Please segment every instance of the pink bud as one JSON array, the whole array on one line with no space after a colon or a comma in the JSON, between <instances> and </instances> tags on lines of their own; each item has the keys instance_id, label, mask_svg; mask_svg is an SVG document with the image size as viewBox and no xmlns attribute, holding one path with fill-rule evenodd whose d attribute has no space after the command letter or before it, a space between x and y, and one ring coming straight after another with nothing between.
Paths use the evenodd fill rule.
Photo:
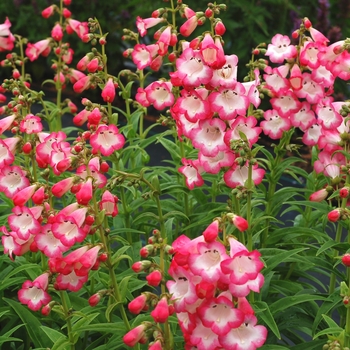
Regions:
<instances>
[{"instance_id":1,"label":"pink bud","mask_svg":"<svg viewBox=\"0 0 350 350\"><path fill-rule=\"evenodd\" d=\"M219 224L218 220L215 220L207 227L203 233L203 234L205 241L209 243L215 241L218 236L219 230Z\"/></svg>"},{"instance_id":2,"label":"pink bud","mask_svg":"<svg viewBox=\"0 0 350 350\"><path fill-rule=\"evenodd\" d=\"M65 18L67 18L71 17L71 11L66 8L64 8L62 13Z\"/></svg>"},{"instance_id":3,"label":"pink bud","mask_svg":"<svg viewBox=\"0 0 350 350\"><path fill-rule=\"evenodd\" d=\"M41 309L41 312L44 317L45 316L49 316L50 313L52 308L51 309L50 303L46 305Z\"/></svg>"},{"instance_id":4,"label":"pink bud","mask_svg":"<svg viewBox=\"0 0 350 350\"><path fill-rule=\"evenodd\" d=\"M133 271L137 273L147 270L151 265L152 264L151 261L145 260L143 261L135 262L131 267Z\"/></svg>"},{"instance_id":5,"label":"pink bud","mask_svg":"<svg viewBox=\"0 0 350 350\"><path fill-rule=\"evenodd\" d=\"M328 213L328 220L332 222L337 222L339 220L340 216L340 209L338 208L333 210Z\"/></svg>"},{"instance_id":6,"label":"pink bud","mask_svg":"<svg viewBox=\"0 0 350 350\"><path fill-rule=\"evenodd\" d=\"M350 255L349 253L345 253L347 254L344 254L342 258L342 262L346 267L350 267Z\"/></svg>"},{"instance_id":7,"label":"pink bud","mask_svg":"<svg viewBox=\"0 0 350 350\"><path fill-rule=\"evenodd\" d=\"M162 275L160 271L158 270L154 270L154 271L150 273L150 274L146 276L146 279L149 285L155 287L159 285L162 279Z\"/></svg>"},{"instance_id":8,"label":"pink bud","mask_svg":"<svg viewBox=\"0 0 350 350\"><path fill-rule=\"evenodd\" d=\"M339 192L339 196L342 198L348 198L349 196L349 192L350 188L348 187L345 187L341 188Z\"/></svg>"},{"instance_id":9,"label":"pink bud","mask_svg":"<svg viewBox=\"0 0 350 350\"><path fill-rule=\"evenodd\" d=\"M63 37L63 31L61 26L58 22L53 28L51 32L51 37L56 41L61 41Z\"/></svg>"},{"instance_id":10,"label":"pink bud","mask_svg":"<svg viewBox=\"0 0 350 350\"><path fill-rule=\"evenodd\" d=\"M130 312L134 314L138 314L144 309L146 305L147 299L146 295L142 294L141 295L137 297L128 304L128 308Z\"/></svg>"},{"instance_id":11,"label":"pink bud","mask_svg":"<svg viewBox=\"0 0 350 350\"><path fill-rule=\"evenodd\" d=\"M315 192L310 195L309 200L315 202L320 202L325 199L326 199L328 195L328 191L324 188L324 189L319 190Z\"/></svg>"},{"instance_id":12,"label":"pink bud","mask_svg":"<svg viewBox=\"0 0 350 350\"><path fill-rule=\"evenodd\" d=\"M305 16L304 21L304 25L306 29L309 29L312 25L311 21L307 18Z\"/></svg>"},{"instance_id":13,"label":"pink bud","mask_svg":"<svg viewBox=\"0 0 350 350\"><path fill-rule=\"evenodd\" d=\"M140 342L145 335L144 331L145 331L146 326L142 324L131 330L123 337L123 341L126 345L130 347L134 347L136 344Z\"/></svg>"},{"instance_id":14,"label":"pink bud","mask_svg":"<svg viewBox=\"0 0 350 350\"><path fill-rule=\"evenodd\" d=\"M33 203L37 205L41 205L45 199L45 187L42 186L33 194L32 199Z\"/></svg>"},{"instance_id":15,"label":"pink bud","mask_svg":"<svg viewBox=\"0 0 350 350\"><path fill-rule=\"evenodd\" d=\"M249 226L247 220L242 217L238 216L239 215L234 215L232 221L232 222L238 230L242 232L248 229Z\"/></svg>"},{"instance_id":16,"label":"pink bud","mask_svg":"<svg viewBox=\"0 0 350 350\"><path fill-rule=\"evenodd\" d=\"M115 95L115 89L112 78L109 78L108 81L102 91L101 95L104 101L104 102L111 103L114 101Z\"/></svg>"},{"instance_id":17,"label":"pink bud","mask_svg":"<svg viewBox=\"0 0 350 350\"><path fill-rule=\"evenodd\" d=\"M215 26L215 34L218 35L223 36L226 31L226 29L224 25L221 21L218 21L216 25Z\"/></svg>"},{"instance_id":18,"label":"pink bud","mask_svg":"<svg viewBox=\"0 0 350 350\"><path fill-rule=\"evenodd\" d=\"M148 350L163 350L163 348L162 344L160 340L158 340L154 342L149 344Z\"/></svg>"},{"instance_id":19,"label":"pink bud","mask_svg":"<svg viewBox=\"0 0 350 350\"><path fill-rule=\"evenodd\" d=\"M166 297L163 297L157 304L155 308L151 313L151 315L156 323L162 323L166 322L169 316L169 311L167 299Z\"/></svg>"},{"instance_id":20,"label":"pink bud","mask_svg":"<svg viewBox=\"0 0 350 350\"><path fill-rule=\"evenodd\" d=\"M100 293L97 293L95 294L90 297L88 301L91 307L93 307L97 305L100 301L101 300L101 296Z\"/></svg>"},{"instance_id":21,"label":"pink bud","mask_svg":"<svg viewBox=\"0 0 350 350\"><path fill-rule=\"evenodd\" d=\"M42 17L47 19L48 18L53 15L56 5L52 5L48 7L43 10L41 14L42 14Z\"/></svg>"},{"instance_id":22,"label":"pink bud","mask_svg":"<svg viewBox=\"0 0 350 350\"><path fill-rule=\"evenodd\" d=\"M80 190L76 193L76 197L77 201L80 205L87 205L92 198L93 196L92 179L90 178L88 178L86 182L81 186Z\"/></svg>"}]
</instances>

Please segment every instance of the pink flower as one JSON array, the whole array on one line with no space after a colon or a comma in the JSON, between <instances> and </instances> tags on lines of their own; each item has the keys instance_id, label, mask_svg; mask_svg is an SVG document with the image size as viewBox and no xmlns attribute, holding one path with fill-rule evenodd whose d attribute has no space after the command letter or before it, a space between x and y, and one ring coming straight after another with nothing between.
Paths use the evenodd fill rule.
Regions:
<instances>
[{"instance_id":1,"label":"pink flower","mask_svg":"<svg viewBox=\"0 0 350 350\"><path fill-rule=\"evenodd\" d=\"M155 58L158 53L158 48L159 50L158 44L144 45L146 44L136 44L133 49L131 56L134 63L137 67L140 71L141 70L151 65L152 60Z\"/></svg>"},{"instance_id":2,"label":"pink flower","mask_svg":"<svg viewBox=\"0 0 350 350\"><path fill-rule=\"evenodd\" d=\"M81 39L83 39L85 35L89 33L88 24L87 22L80 22L71 18L68 18L68 25L66 28L68 34L70 34L74 31L78 36Z\"/></svg>"},{"instance_id":3,"label":"pink flower","mask_svg":"<svg viewBox=\"0 0 350 350\"><path fill-rule=\"evenodd\" d=\"M64 245L60 240L53 235L52 228L52 224L47 224L42 227L40 232L35 235L34 240L39 250L43 252L46 256L50 258L61 257L62 253L68 250L69 246Z\"/></svg>"},{"instance_id":4,"label":"pink flower","mask_svg":"<svg viewBox=\"0 0 350 350\"><path fill-rule=\"evenodd\" d=\"M29 114L25 116L25 118L21 121L20 126L20 131L25 133L28 134L38 133L42 131L43 127L42 123L41 122L41 118L32 114Z\"/></svg>"},{"instance_id":5,"label":"pink flower","mask_svg":"<svg viewBox=\"0 0 350 350\"><path fill-rule=\"evenodd\" d=\"M206 33L203 40L200 45L200 51L202 55L204 62L213 69L220 69L226 62L226 60L222 46L219 38L215 38L215 42L210 33Z\"/></svg>"},{"instance_id":6,"label":"pink flower","mask_svg":"<svg viewBox=\"0 0 350 350\"><path fill-rule=\"evenodd\" d=\"M11 115L1 119L0 122L0 134L2 134L7 130L10 128L16 117L16 115L14 114L12 115ZM6 101L5 99L4 103Z\"/></svg>"},{"instance_id":7,"label":"pink flower","mask_svg":"<svg viewBox=\"0 0 350 350\"><path fill-rule=\"evenodd\" d=\"M244 314L241 310L234 308L233 302L224 296L219 296L219 297L208 300L205 303L201 304L197 310L199 316L204 326L210 328L216 334L220 336L226 335L231 329L240 327L244 320Z\"/></svg>"},{"instance_id":8,"label":"pink flower","mask_svg":"<svg viewBox=\"0 0 350 350\"><path fill-rule=\"evenodd\" d=\"M230 257L226 253L225 247L219 242L214 241L210 243L198 243L198 254L192 254L189 256L188 263L190 269L193 274L197 276L201 276L202 280L213 283L220 279L222 274L221 271L220 263Z\"/></svg>"},{"instance_id":9,"label":"pink flower","mask_svg":"<svg viewBox=\"0 0 350 350\"><path fill-rule=\"evenodd\" d=\"M56 216L55 221L52 226L52 231L54 236L60 240L63 244L70 247L77 242L82 242L86 236L86 232L84 232L81 228L84 222L87 211L86 207L77 209L72 212L68 214L64 214L61 212Z\"/></svg>"},{"instance_id":10,"label":"pink flower","mask_svg":"<svg viewBox=\"0 0 350 350\"><path fill-rule=\"evenodd\" d=\"M291 126L290 120L288 118L284 118L281 116L279 114L276 110L268 110L264 112L264 116L265 120L260 123L260 125L265 135L267 135L272 139L278 139L282 138L283 132L289 130Z\"/></svg>"},{"instance_id":11,"label":"pink flower","mask_svg":"<svg viewBox=\"0 0 350 350\"><path fill-rule=\"evenodd\" d=\"M262 131L261 127L256 126L257 124L257 119L251 116L247 117L239 116L230 122L230 129L225 132L224 140L227 146L230 147L232 141L241 139L241 132L245 135L251 148L258 140L259 136Z\"/></svg>"},{"instance_id":12,"label":"pink flower","mask_svg":"<svg viewBox=\"0 0 350 350\"><path fill-rule=\"evenodd\" d=\"M37 59L40 55L47 56L51 50L50 43L51 45L51 39L44 39L33 44L29 43L28 42L27 47L25 51L26 56L28 57L30 61L33 61Z\"/></svg>"},{"instance_id":13,"label":"pink flower","mask_svg":"<svg viewBox=\"0 0 350 350\"><path fill-rule=\"evenodd\" d=\"M124 135L120 134L118 128L114 125L109 125L101 124L94 133L90 136L90 143L94 151L100 151L102 155L107 156L111 155L115 151L120 149L124 146L125 140Z\"/></svg>"},{"instance_id":14,"label":"pink flower","mask_svg":"<svg viewBox=\"0 0 350 350\"><path fill-rule=\"evenodd\" d=\"M228 146L224 143L224 138L226 126L225 122L218 118L206 120L201 120L199 123L198 128L196 128L190 133L190 137L194 146L200 150L203 155L210 157L215 157L219 151L224 151L228 150Z\"/></svg>"},{"instance_id":15,"label":"pink flower","mask_svg":"<svg viewBox=\"0 0 350 350\"><path fill-rule=\"evenodd\" d=\"M207 173L215 174L219 173L221 169L226 167L230 167L232 166L234 162L236 157L234 153L230 150L229 149L224 151L219 151L216 156L212 157L209 157L204 155L200 152L198 153L199 161L200 164ZM226 134L225 137L226 139Z\"/></svg>"},{"instance_id":16,"label":"pink flower","mask_svg":"<svg viewBox=\"0 0 350 350\"><path fill-rule=\"evenodd\" d=\"M107 190L103 192L102 198L99 204L100 211L105 210L105 215L109 215L113 217L117 215L118 213L118 208L117 206L118 198L110 193L108 190Z\"/></svg>"},{"instance_id":17,"label":"pink flower","mask_svg":"<svg viewBox=\"0 0 350 350\"><path fill-rule=\"evenodd\" d=\"M141 37L144 37L147 33L147 29L148 29L164 21L164 19L160 17L161 18L152 18L154 17L143 19L138 16L137 18L136 25Z\"/></svg>"},{"instance_id":18,"label":"pink flower","mask_svg":"<svg viewBox=\"0 0 350 350\"><path fill-rule=\"evenodd\" d=\"M241 350L256 349L262 346L266 340L267 336L267 330L264 326L256 325L257 321L256 317L253 315L246 315L241 325L237 328L233 328L225 335L219 336L219 341L222 347L227 350Z\"/></svg>"},{"instance_id":19,"label":"pink flower","mask_svg":"<svg viewBox=\"0 0 350 350\"><path fill-rule=\"evenodd\" d=\"M297 50L295 46L291 45L290 46L290 41L289 37L284 35L278 34L276 34L272 39L271 41L272 43L268 45L268 50L267 48L266 55L270 57L271 62L276 63L282 63L286 59L291 59L297 56Z\"/></svg>"},{"instance_id":20,"label":"pink flower","mask_svg":"<svg viewBox=\"0 0 350 350\"><path fill-rule=\"evenodd\" d=\"M18 295L19 301L23 304L27 305L31 310L36 311L40 309L44 305L50 302L51 298L48 292L47 294L49 273L44 273L35 279L33 282L28 280L23 283L22 288L18 291Z\"/></svg>"},{"instance_id":21,"label":"pink flower","mask_svg":"<svg viewBox=\"0 0 350 350\"><path fill-rule=\"evenodd\" d=\"M0 25L0 52L8 51L12 50L14 46L15 38L11 32L10 31L11 23L7 17L4 23Z\"/></svg>"},{"instance_id":22,"label":"pink flower","mask_svg":"<svg viewBox=\"0 0 350 350\"><path fill-rule=\"evenodd\" d=\"M56 279L55 286L54 284L55 289L60 290L69 290L75 292L80 290L87 281L88 279L88 275L81 276L77 276L73 270L71 273L67 275L61 274L58 275Z\"/></svg>"},{"instance_id":23,"label":"pink flower","mask_svg":"<svg viewBox=\"0 0 350 350\"><path fill-rule=\"evenodd\" d=\"M243 85L237 82L234 88L228 88L220 87L217 92L212 92L209 96L209 100L211 107L213 111L218 113L221 119L228 120L234 119L238 115L245 115L249 104L249 98L245 95L246 91Z\"/></svg>"},{"instance_id":24,"label":"pink flower","mask_svg":"<svg viewBox=\"0 0 350 350\"><path fill-rule=\"evenodd\" d=\"M174 96L172 93L172 84L169 82L159 81L155 81L146 87L144 91L145 91L147 101L157 110L162 110L167 107L171 106L174 102Z\"/></svg>"},{"instance_id":25,"label":"pink flower","mask_svg":"<svg viewBox=\"0 0 350 350\"><path fill-rule=\"evenodd\" d=\"M162 32L157 42L158 48L158 54L162 56L163 56L168 52L168 48L170 44L172 46L176 44L176 42L172 44L172 34L171 32L172 28L171 26L167 26Z\"/></svg>"},{"instance_id":26,"label":"pink flower","mask_svg":"<svg viewBox=\"0 0 350 350\"><path fill-rule=\"evenodd\" d=\"M24 207L15 206L12 210L13 214L11 214L8 218L9 225L11 230L16 232L20 239L27 240L32 233L34 235L40 232L40 224L37 220L39 216L35 217L35 212L28 208Z\"/></svg>"},{"instance_id":27,"label":"pink flower","mask_svg":"<svg viewBox=\"0 0 350 350\"><path fill-rule=\"evenodd\" d=\"M29 186L30 182L26 176L26 172L18 166L5 166L0 169L0 189L8 198L12 199L15 194L19 191Z\"/></svg>"},{"instance_id":28,"label":"pink flower","mask_svg":"<svg viewBox=\"0 0 350 350\"><path fill-rule=\"evenodd\" d=\"M214 87L218 87L220 86L230 88L234 88L235 85L237 81L237 71L238 57L235 55L226 55L225 58L225 62L222 67L219 68L214 70L212 78L210 82L210 85Z\"/></svg>"},{"instance_id":29,"label":"pink flower","mask_svg":"<svg viewBox=\"0 0 350 350\"><path fill-rule=\"evenodd\" d=\"M202 186L204 183L204 181L200 174L200 165L198 161L194 160L188 160L184 158L182 160L183 166L178 169L179 172L183 174L186 178L186 184L189 189L192 189L196 186Z\"/></svg>"},{"instance_id":30,"label":"pink flower","mask_svg":"<svg viewBox=\"0 0 350 350\"><path fill-rule=\"evenodd\" d=\"M181 55L176 61L177 73L178 79L182 80L182 84L186 87L197 87L202 84L204 85L210 82L213 75L213 70L208 66L204 63L203 58L200 52L189 47L185 49Z\"/></svg>"},{"instance_id":31,"label":"pink flower","mask_svg":"<svg viewBox=\"0 0 350 350\"><path fill-rule=\"evenodd\" d=\"M246 182L248 178L248 168L246 165L242 166L237 165L239 164L234 163L232 167L224 174L224 180L227 186L234 188L238 186L246 186ZM259 166L254 164L253 169L253 181L255 185L256 185L260 184L265 174L265 170L257 167Z\"/></svg>"}]
</instances>

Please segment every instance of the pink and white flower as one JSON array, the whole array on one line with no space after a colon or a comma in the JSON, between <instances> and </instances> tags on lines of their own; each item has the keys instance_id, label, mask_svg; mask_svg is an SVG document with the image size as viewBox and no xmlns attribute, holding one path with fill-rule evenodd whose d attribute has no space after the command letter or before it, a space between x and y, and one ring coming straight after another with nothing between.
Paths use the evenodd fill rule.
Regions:
<instances>
[{"instance_id":1,"label":"pink and white flower","mask_svg":"<svg viewBox=\"0 0 350 350\"><path fill-rule=\"evenodd\" d=\"M98 126L96 131L91 135L90 139L90 143L92 147L95 152L101 152L102 155L106 156L110 155L117 150L121 149L124 145L125 139L123 135L119 133L119 129L113 124L108 125L102 124Z\"/></svg>"},{"instance_id":2,"label":"pink and white flower","mask_svg":"<svg viewBox=\"0 0 350 350\"><path fill-rule=\"evenodd\" d=\"M37 311L43 306L50 302L51 298L47 292L48 286L49 273L44 273L38 277L33 281L28 280L23 283L22 287L18 292L18 298L21 303L26 305L33 311Z\"/></svg>"}]
</instances>

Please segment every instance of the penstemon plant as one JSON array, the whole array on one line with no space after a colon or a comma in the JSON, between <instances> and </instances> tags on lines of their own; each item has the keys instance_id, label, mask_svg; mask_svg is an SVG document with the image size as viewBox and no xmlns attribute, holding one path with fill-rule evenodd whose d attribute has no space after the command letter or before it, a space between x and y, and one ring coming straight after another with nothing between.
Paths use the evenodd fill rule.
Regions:
<instances>
[{"instance_id":1,"label":"penstemon plant","mask_svg":"<svg viewBox=\"0 0 350 350\"><path fill-rule=\"evenodd\" d=\"M1 237L0 278L0 345L2 349L100 350L125 349L273 350L350 349L350 209L349 101L335 101L334 88L337 80L350 80L350 39L332 43L305 17L291 37L277 33L268 44L257 44L247 65L247 75L242 82L237 79L238 56L224 52L225 26L219 16L226 8L225 4L209 3L203 12L196 12L180 0L171 0L146 18L136 17L136 31L125 29L123 39L131 46L123 52L130 61L129 68L116 73L109 71L105 45L114 44L95 17L83 22L76 20L69 9L72 0L62 0L42 10L43 17L54 22L50 36L35 43L12 33L9 18L0 25L0 51L7 54L0 67L12 75L1 84L0 155ZM47 57L55 76L42 82L42 91L27 72L29 64L42 56ZM87 54L72 66L74 51L68 42L69 35L77 35L87 46ZM148 123L148 111L159 114L158 122ZM49 99L44 92L48 85L56 96ZM93 98L87 98L89 90L99 91ZM150 146L156 150L155 160L149 154ZM305 148L311 158L300 155ZM165 153L167 160L158 161Z\"/></svg>"}]
</instances>

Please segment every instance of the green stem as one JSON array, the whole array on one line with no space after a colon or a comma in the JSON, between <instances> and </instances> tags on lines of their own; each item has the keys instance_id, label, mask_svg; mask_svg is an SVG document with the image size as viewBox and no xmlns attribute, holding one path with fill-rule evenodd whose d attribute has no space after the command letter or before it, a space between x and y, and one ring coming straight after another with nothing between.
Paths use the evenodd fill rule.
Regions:
<instances>
[{"instance_id":1,"label":"green stem","mask_svg":"<svg viewBox=\"0 0 350 350\"><path fill-rule=\"evenodd\" d=\"M159 196L157 195L155 198L158 214L160 227L160 231L163 242L166 242L166 232L161 203ZM166 320L164 324L164 332L165 340L164 338L165 343L165 347L164 350L171 350L173 347L173 338L170 329L168 320ZM160 252L160 268L163 276L165 276L165 272L166 272L168 267L166 262L164 249L165 248L161 247ZM166 294L166 287L164 282L162 280L161 287L161 293L162 295Z\"/></svg>"},{"instance_id":2,"label":"green stem","mask_svg":"<svg viewBox=\"0 0 350 350\"><path fill-rule=\"evenodd\" d=\"M102 225L99 225L99 233L100 239L107 253L106 265L109 271L109 275L113 291L113 296L118 304L118 307L125 326L128 332L131 328L124 307L123 302L120 291L117 281L113 265L111 258L112 257L112 253L109 240L104 231ZM94 209L96 214L99 212L97 203L96 196L93 197Z\"/></svg>"},{"instance_id":3,"label":"green stem","mask_svg":"<svg viewBox=\"0 0 350 350\"><path fill-rule=\"evenodd\" d=\"M252 176L252 172L253 168L252 164L249 164L248 170L247 189L247 205L246 203L247 213L248 229L246 233L247 233L247 249L250 251L254 250L253 249L252 231L251 227L252 223L251 217L252 205L252 199L253 185L254 187Z\"/></svg>"},{"instance_id":4,"label":"green stem","mask_svg":"<svg viewBox=\"0 0 350 350\"><path fill-rule=\"evenodd\" d=\"M350 307L347 307L346 312L346 319L345 330L344 347L350 347ZM347 278L349 289L350 287L350 268L347 268Z\"/></svg>"},{"instance_id":5,"label":"green stem","mask_svg":"<svg viewBox=\"0 0 350 350\"><path fill-rule=\"evenodd\" d=\"M71 350L75 350L74 339L72 328L72 325L70 317L70 310L69 310L66 298L68 298L68 294L64 291L60 291L60 295L62 307L65 315L65 320L67 325L67 329L68 337L70 344L70 348Z\"/></svg>"}]
</instances>

